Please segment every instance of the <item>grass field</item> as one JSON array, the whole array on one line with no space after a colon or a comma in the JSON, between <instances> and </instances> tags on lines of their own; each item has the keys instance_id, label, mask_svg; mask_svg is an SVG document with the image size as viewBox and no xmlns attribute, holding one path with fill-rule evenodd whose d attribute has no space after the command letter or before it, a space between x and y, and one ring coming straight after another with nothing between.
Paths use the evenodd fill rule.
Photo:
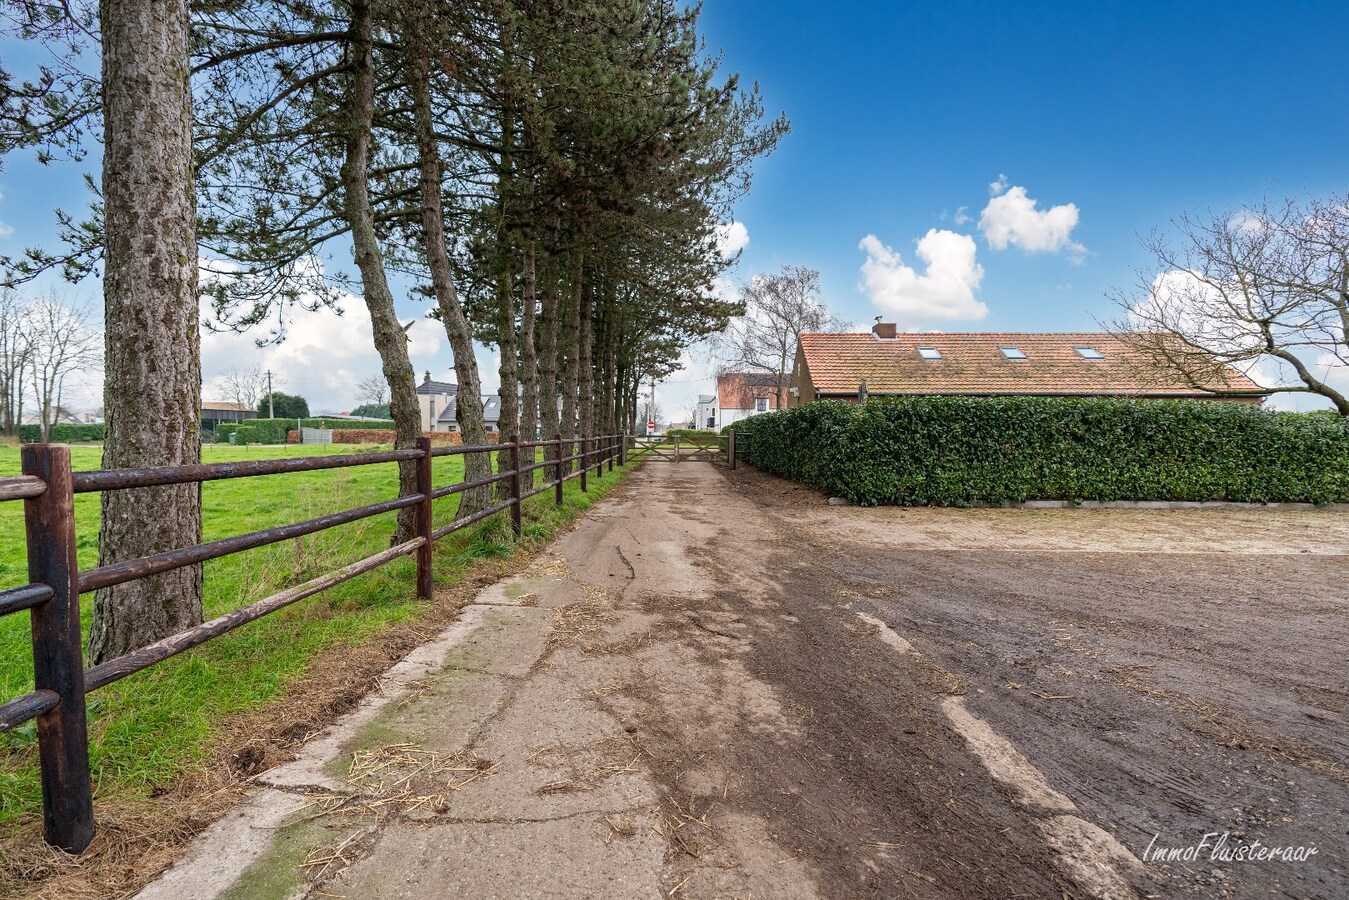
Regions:
<instances>
[{"instance_id":1,"label":"grass field","mask_svg":"<svg viewBox=\"0 0 1349 900\"><path fill-rule=\"evenodd\" d=\"M228 716L259 707L288 690L316 654L359 642L389 625L415 618L423 606L415 597L413 561L404 558L244 627L230 634L90 695L91 762L98 798L152 793L211 751L213 726ZM205 541L297 521L396 496L396 465L381 465L208 482L202 487ZM395 514L388 514L205 563L205 615L211 618L385 548L393 529ZM40 811L33 722L0 737L0 826ZM438 584L453 583L475 559L516 552L501 515L436 543L435 573ZM590 495L580 493L578 480L568 481L564 506L556 509L549 491L525 503L525 543L546 539L617 482L617 472L591 481ZM27 614L0 617L0 703L32 689L31 642ZM22 503L0 503L0 588L27 583ZM341 445L269 447L207 446L202 453L205 463L361 451L373 448ZM80 567L85 570L97 564L98 494L75 497ZM454 456L434 460L436 486L462 481L462 458ZM100 468L100 447L74 447L71 454L77 471ZM18 447L0 445L0 477L19 473ZM450 522L459 499L455 495L436 502L436 525ZM82 597L82 619L87 637L93 594Z\"/></svg>"}]
</instances>

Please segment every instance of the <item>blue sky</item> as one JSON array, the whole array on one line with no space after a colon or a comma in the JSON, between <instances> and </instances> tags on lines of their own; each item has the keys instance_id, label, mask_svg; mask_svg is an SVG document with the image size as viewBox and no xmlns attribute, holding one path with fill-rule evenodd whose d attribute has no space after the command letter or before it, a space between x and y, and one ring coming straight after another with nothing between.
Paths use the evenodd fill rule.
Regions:
<instances>
[{"instance_id":1,"label":"blue sky","mask_svg":"<svg viewBox=\"0 0 1349 900\"><path fill-rule=\"evenodd\" d=\"M1349 83L1338 43L1349 28L1349 4L1021 4L953 2L937 4L713 2L703 16L709 43L725 48L727 65L761 82L769 110L786 110L794 130L776 155L759 166L754 192L736 210L750 237L740 275L796 262L821 268L828 302L854 322L868 322L879 310L859 288L862 238L872 233L914 265L915 242L933 227L973 236L984 275L976 294L989 310L979 322L946 322L951 328L1001 330L1088 328L1112 310L1102 294L1134 284L1134 268L1147 263L1136 236L1186 210L1233 207L1261 198L1349 187ZM1037 201L1037 210L1072 203L1080 215L1070 237L1088 252L992 250L977 225L999 175ZM957 226L952 217L961 206L974 221ZM904 325L940 328L942 322L914 319Z\"/></svg>"},{"instance_id":2,"label":"blue sky","mask_svg":"<svg viewBox=\"0 0 1349 900\"><path fill-rule=\"evenodd\" d=\"M1065 3L834 4L707 0L702 25L710 47L725 49L725 68L761 84L768 112L786 111L794 128L777 153L757 166L754 190L735 210L750 239L732 281L792 263L820 268L827 304L860 327L881 313L904 327L955 330L1086 330L1114 313L1106 292L1135 286L1135 269L1148 263L1136 237L1185 210L1232 208L1262 198L1349 189L1349 79L1344 74L1342 44L1349 27L1349 4ZM29 238L50 235L51 206L86 202L75 169L43 169L14 158L0 175L0 220L15 230L0 243L9 252ZM333 361L326 336L311 349L257 358L289 368L296 390L304 378L333 405L341 405L341 387L374 371L373 357ZM711 389L706 364L697 355L658 394L666 415L676 417L694 394ZM447 346L431 330L414 346L414 365L444 375L451 366ZM253 353L236 340L204 352L206 369ZM332 324L316 320L296 323L320 335ZM351 341L360 337L348 321L339 327ZM15 47L2 48L12 66ZM95 298L96 288L72 289ZM346 318L364 316L356 304ZM858 247L870 235L871 253Z\"/></svg>"}]
</instances>

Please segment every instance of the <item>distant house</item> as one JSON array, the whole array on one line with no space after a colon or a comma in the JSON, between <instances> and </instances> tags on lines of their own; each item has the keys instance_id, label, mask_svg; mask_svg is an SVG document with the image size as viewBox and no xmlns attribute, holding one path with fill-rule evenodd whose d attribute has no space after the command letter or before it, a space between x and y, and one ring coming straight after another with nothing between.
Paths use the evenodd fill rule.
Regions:
<instances>
[{"instance_id":1,"label":"distant house","mask_svg":"<svg viewBox=\"0 0 1349 900\"><path fill-rule=\"evenodd\" d=\"M217 425L223 423L235 423L259 417L256 410L239 403L235 402L203 401L201 405L201 424L204 431L214 431Z\"/></svg>"},{"instance_id":2,"label":"distant house","mask_svg":"<svg viewBox=\"0 0 1349 900\"><path fill-rule=\"evenodd\" d=\"M699 394L697 400L694 421L692 427L706 429L715 427L718 404L716 394Z\"/></svg>"},{"instance_id":3,"label":"distant house","mask_svg":"<svg viewBox=\"0 0 1349 900\"><path fill-rule=\"evenodd\" d=\"M434 381L427 370L423 382L417 386L417 396L421 414L422 430L429 432L454 432L460 430L456 415L458 388L457 384L450 382ZM499 395L494 394L482 395L485 425L488 431L498 431L501 408Z\"/></svg>"},{"instance_id":4,"label":"distant house","mask_svg":"<svg viewBox=\"0 0 1349 900\"><path fill-rule=\"evenodd\" d=\"M704 404L704 397L700 396L698 412L699 416L698 427L718 429L757 414L774 410L778 407L776 379L771 374L743 373L722 373L717 380L717 393L710 403Z\"/></svg>"},{"instance_id":5,"label":"distant house","mask_svg":"<svg viewBox=\"0 0 1349 900\"><path fill-rule=\"evenodd\" d=\"M870 333L802 334L791 378L787 406L793 406L819 399L839 399L856 402L863 382L869 396L931 395L1105 397L1230 400L1257 404L1264 398L1258 385L1235 368L1215 366L1214 384L1204 386L1224 393L1197 389L1117 337L1108 333L898 333L895 324L878 323Z\"/></svg>"}]
</instances>

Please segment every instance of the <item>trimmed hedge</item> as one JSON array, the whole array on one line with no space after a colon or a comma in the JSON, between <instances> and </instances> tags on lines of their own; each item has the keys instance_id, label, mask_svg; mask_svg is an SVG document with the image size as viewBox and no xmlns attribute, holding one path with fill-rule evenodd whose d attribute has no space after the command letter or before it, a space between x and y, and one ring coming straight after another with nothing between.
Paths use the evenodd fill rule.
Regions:
<instances>
[{"instance_id":1,"label":"trimmed hedge","mask_svg":"<svg viewBox=\"0 0 1349 900\"><path fill-rule=\"evenodd\" d=\"M710 429L694 429L672 428L665 431L663 435L664 439L671 442L677 438L682 442L705 445L717 444L718 432Z\"/></svg>"},{"instance_id":2,"label":"trimmed hedge","mask_svg":"<svg viewBox=\"0 0 1349 900\"><path fill-rule=\"evenodd\" d=\"M105 425L101 423L95 424L78 424L58 423L51 426L51 442L59 443L97 442L105 439ZM20 441L24 443L38 443L41 439L40 425L20 425L19 430Z\"/></svg>"},{"instance_id":3,"label":"trimmed hedge","mask_svg":"<svg viewBox=\"0 0 1349 900\"><path fill-rule=\"evenodd\" d=\"M219 423L215 431L218 441L228 441L229 434L245 427L255 429L257 436L248 442L271 444L283 444L287 442L287 432L296 430L296 419L270 418L244 420L240 423ZM303 428L348 429L358 424L352 420L340 418L308 418L300 420ZM394 430L395 424L391 421L377 420L363 421L358 420L360 430ZM241 437L238 442L244 442Z\"/></svg>"},{"instance_id":4,"label":"trimmed hedge","mask_svg":"<svg viewBox=\"0 0 1349 900\"><path fill-rule=\"evenodd\" d=\"M1349 421L1329 413L1278 413L1234 402L1042 398L915 397L874 400L862 407L829 400L753 417L736 424L737 433L751 435L742 452L752 465L862 504L969 506L1045 499L1079 501L1141 500L1349 503Z\"/></svg>"},{"instance_id":5,"label":"trimmed hedge","mask_svg":"<svg viewBox=\"0 0 1349 900\"><path fill-rule=\"evenodd\" d=\"M336 444L392 444L395 436L386 429L333 429L332 442ZM424 437L430 438L433 444L458 446L463 444L463 433L457 432L423 432ZM486 432L485 439L487 443L498 443L499 435L495 432Z\"/></svg>"}]
</instances>

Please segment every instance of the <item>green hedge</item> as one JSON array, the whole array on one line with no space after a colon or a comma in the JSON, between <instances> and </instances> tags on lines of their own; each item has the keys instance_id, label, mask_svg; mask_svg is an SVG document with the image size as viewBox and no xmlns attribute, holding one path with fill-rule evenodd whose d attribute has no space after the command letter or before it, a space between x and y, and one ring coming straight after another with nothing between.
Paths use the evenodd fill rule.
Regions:
<instances>
[{"instance_id":1,"label":"green hedge","mask_svg":"<svg viewBox=\"0 0 1349 900\"><path fill-rule=\"evenodd\" d=\"M710 429L695 429L671 428L664 431L664 439L671 442L677 438L682 442L694 443L702 445L709 445L717 443L718 433Z\"/></svg>"},{"instance_id":2,"label":"green hedge","mask_svg":"<svg viewBox=\"0 0 1349 900\"><path fill-rule=\"evenodd\" d=\"M861 407L829 400L753 417L736 424L737 433L750 435L741 453L757 468L820 488L859 504L941 505L960 506L1045 499L1077 501L1140 500L1349 503L1349 421L1327 413L1278 413L1239 403L1199 401L1140 401L1104 399L917 397L875 400Z\"/></svg>"},{"instance_id":3,"label":"green hedge","mask_svg":"<svg viewBox=\"0 0 1349 900\"><path fill-rule=\"evenodd\" d=\"M75 424L57 423L51 427L51 442L59 443L97 442L105 439L105 425L101 423L95 424ZM40 425L21 425L19 429L20 441L26 443L35 443L41 440Z\"/></svg>"},{"instance_id":4,"label":"green hedge","mask_svg":"<svg viewBox=\"0 0 1349 900\"><path fill-rule=\"evenodd\" d=\"M216 428L217 440L228 441L231 433L237 433L236 443L243 444L248 443L285 444L287 429L295 429L295 420L281 419L254 419L238 423L220 423Z\"/></svg>"},{"instance_id":5,"label":"green hedge","mask_svg":"<svg viewBox=\"0 0 1349 900\"><path fill-rule=\"evenodd\" d=\"M285 444L287 432L296 428L296 420L279 418L271 419L248 419L241 423L220 423L216 428L215 433L218 440L228 441L230 433L237 431L242 427L254 428L256 437L252 437L248 442L271 444ZM381 430L393 430L396 424L390 420L355 420L339 418L308 418L300 420L303 428ZM236 442L245 443L240 437Z\"/></svg>"}]
</instances>

